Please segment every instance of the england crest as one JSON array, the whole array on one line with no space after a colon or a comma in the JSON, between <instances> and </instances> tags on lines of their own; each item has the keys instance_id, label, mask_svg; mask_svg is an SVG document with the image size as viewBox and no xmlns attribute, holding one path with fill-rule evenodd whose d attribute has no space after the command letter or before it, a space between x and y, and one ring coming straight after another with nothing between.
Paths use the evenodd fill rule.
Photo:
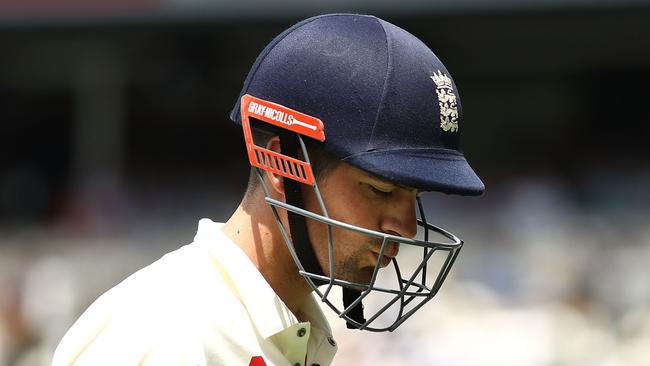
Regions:
<instances>
[{"instance_id":1,"label":"england crest","mask_svg":"<svg viewBox=\"0 0 650 366\"><path fill-rule=\"evenodd\" d=\"M447 75L439 70L430 77L436 85L436 91L439 104L440 116L440 127L446 132L456 132L458 129L458 112L457 99L453 89L452 81Z\"/></svg>"}]
</instances>

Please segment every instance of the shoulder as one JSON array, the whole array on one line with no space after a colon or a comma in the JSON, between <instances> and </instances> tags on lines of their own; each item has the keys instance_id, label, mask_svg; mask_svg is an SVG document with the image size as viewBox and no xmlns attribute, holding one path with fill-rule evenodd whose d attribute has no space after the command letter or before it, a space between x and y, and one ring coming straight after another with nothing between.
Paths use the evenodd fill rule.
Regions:
<instances>
[{"instance_id":1,"label":"shoulder","mask_svg":"<svg viewBox=\"0 0 650 366\"><path fill-rule=\"evenodd\" d=\"M224 284L219 271L214 265L202 244L194 242L164 256L150 265L138 271L99 297L82 315L63 338L55 354L54 365L81 364L110 364L140 364L144 358L151 359L171 359L180 358L190 360L192 365L205 365L205 343L218 341L217 337L228 336L231 328L242 327L242 322L248 321L240 303ZM187 364L179 360L178 364Z\"/></svg>"}]
</instances>

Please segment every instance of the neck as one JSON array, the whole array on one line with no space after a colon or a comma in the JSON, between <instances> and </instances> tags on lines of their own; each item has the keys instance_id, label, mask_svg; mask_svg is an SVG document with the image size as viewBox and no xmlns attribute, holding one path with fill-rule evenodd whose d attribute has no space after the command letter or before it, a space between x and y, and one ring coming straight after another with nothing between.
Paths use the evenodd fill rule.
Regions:
<instances>
[{"instance_id":1,"label":"neck","mask_svg":"<svg viewBox=\"0 0 650 366\"><path fill-rule=\"evenodd\" d=\"M247 198L240 205L221 230L242 249L287 307L297 316L299 309L312 290L298 273L298 269L291 256L271 209L263 200L263 195L258 192ZM283 219L287 216L281 212Z\"/></svg>"}]
</instances>

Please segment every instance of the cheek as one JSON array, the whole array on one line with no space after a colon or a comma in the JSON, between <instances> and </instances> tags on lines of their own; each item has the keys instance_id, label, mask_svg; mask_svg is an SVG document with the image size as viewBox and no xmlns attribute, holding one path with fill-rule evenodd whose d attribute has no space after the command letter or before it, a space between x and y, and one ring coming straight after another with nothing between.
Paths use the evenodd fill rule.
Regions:
<instances>
[{"instance_id":1,"label":"cheek","mask_svg":"<svg viewBox=\"0 0 650 366\"><path fill-rule=\"evenodd\" d=\"M340 221L353 225L370 228L369 219L364 213L369 212L364 205L364 202L354 195L346 194L341 193L334 198L324 198L328 213L331 218ZM334 253L334 262L339 264L347 258L352 258L363 259L364 264L371 258L366 258L359 253L368 252L372 239L366 235L342 228L336 226L332 226L332 241ZM327 225L314 220L307 219L307 223L311 241L320 263L328 263ZM320 209L313 207L308 207L314 212L320 213ZM315 199L310 201L310 206L317 205Z\"/></svg>"},{"instance_id":2,"label":"cheek","mask_svg":"<svg viewBox=\"0 0 650 366\"><path fill-rule=\"evenodd\" d=\"M328 196L325 202L329 214L331 218L353 225L371 229L377 229L378 225L378 208L373 206L372 202L360 192L356 187L349 187L351 189L328 192Z\"/></svg>"}]
</instances>

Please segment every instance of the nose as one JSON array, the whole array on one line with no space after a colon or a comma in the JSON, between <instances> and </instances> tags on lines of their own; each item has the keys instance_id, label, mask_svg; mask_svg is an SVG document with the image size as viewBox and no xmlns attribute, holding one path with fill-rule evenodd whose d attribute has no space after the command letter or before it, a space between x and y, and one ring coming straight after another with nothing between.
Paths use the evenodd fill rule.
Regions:
<instances>
[{"instance_id":1,"label":"nose","mask_svg":"<svg viewBox=\"0 0 650 366\"><path fill-rule=\"evenodd\" d=\"M415 206L416 202L415 197L408 194L393 202L385 212L381 222L381 228L382 232L409 238L413 238L417 232L417 220L415 210Z\"/></svg>"}]
</instances>

